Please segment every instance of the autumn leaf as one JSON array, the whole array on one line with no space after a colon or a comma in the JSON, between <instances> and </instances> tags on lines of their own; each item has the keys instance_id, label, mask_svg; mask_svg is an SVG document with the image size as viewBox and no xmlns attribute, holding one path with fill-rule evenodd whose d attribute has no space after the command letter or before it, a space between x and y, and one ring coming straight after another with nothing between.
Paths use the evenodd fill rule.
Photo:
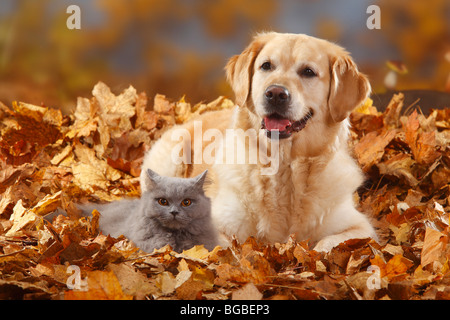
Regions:
<instances>
[{"instance_id":1,"label":"autumn leaf","mask_svg":"<svg viewBox=\"0 0 450 320\"><path fill-rule=\"evenodd\" d=\"M164 271L164 272L160 274L156 277L155 282L156 287L160 289L162 295L166 295L170 294L174 292L176 287L177 281L173 274L167 271Z\"/></svg>"},{"instance_id":2,"label":"autumn leaf","mask_svg":"<svg viewBox=\"0 0 450 320\"><path fill-rule=\"evenodd\" d=\"M440 155L436 150L436 146L435 135L434 131L430 132L421 132L419 129L419 125L418 114L416 110L409 116L405 126L405 138L412 151L414 158L417 162L421 164L428 165L434 162Z\"/></svg>"},{"instance_id":3,"label":"autumn leaf","mask_svg":"<svg viewBox=\"0 0 450 320\"><path fill-rule=\"evenodd\" d=\"M448 236L434 229L430 228L426 228L425 235L424 243L422 249L421 259L421 263L422 267L426 267L427 265L436 261L438 262L440 259L445 257L445 250L448 240Z\"/></svg>"},{"instance_id":4,"label":"autumn leaf","mask_svg":"<svg viewBox=\"0 0 450 320\"><path fill-rule=\"evenodd\" d=\"M394 94L386 109L384 113L383 121L386 128L398 127L400 120L400 114L403 107L404 95L403 93L397 93L399 94Z\"/></svg>"},{"instance_id":5,"label":"autumn leaf","mask_svg":"<svg viewBox=\"0 0 450 320\"><path fill-rule=\"evenodd\" d=\"M16 204L13 209L13 213L9 219L13 222L12 226L5 235L8 236L16 236L20 234L19 232L25 228L30 225L34 225L38 222L39 218L35 213L30 210L27 210L23 205L20 199Z\"/></svg>"},{"instance_id":6,"label":"autumn leaf","mask_svg":"<svg viewBox=\"0 0 450 320\"><path fill-rule=\"evenodd\" d=\"M99 231L100 214L95 209L90 217L80 217L75 205L80 202L114 201L127 196L139 196L139 172L144 154L165 130L176 123L183 123L205 112L235 107L231 100L220 97L208 103L191 104L185 97L177 101L158 94L149 106L146 94L129 87L116 95L103 82L95 85L92 98L78 98L74 112L64 117L57 109L15 102L12 110L0 103L0 292L2 298L35 299L287 299L444 299L450 297L448 289L449 261L449 160L450 122L448 109L436 110L427 115L413 113L407 116L402 115L403 95L395 95L383 113L369 99L349 117L352 123L350 145L355 147L355 156L365 172L367 180L354 197L358 209L368 215L379 233L378 242L368 239L351 239L340 244L327 253L316 252L307 238L298 243L294 234L283 243L262 243L251 237L243 243L233 240L230 247L217 247L210 251L200 245L179 253L166 246L149 253L142 251L124 236L114 238ZM67 288L68 268L79 266L85 291Z\"/></svg>"},{"instance_id":7,"label":"autumn leaf","mask_svg":"<svg viewBox=\"0 0 450 320\"><path fill-rule=\"evenodd\" d=\"M143 300L145 296L155 294L158 290L153 281L149 279L142 273L135 270L132 265L121 263L123 264L109 264L107 269L113 271L119 282L123 292L125 295L139 298Z\"/></svg>"},{"instance_id":8,"label":"autumn leaf","mask_svg":"<svg viewBox=\"0 0 450 320\"><path fill-rule=\"evenodd\" d=\"M415 162L410 156L406 154L401 153L392 157L388 160L376 164L379 169L381 174L392 175L405 180L412 187L416 186L419 182L413 174L411 170Z\"/></svg>"},{"instance_id":9,"label":"autumn leaf","mask_svg":"<svg viewBox=\"0 0 450 320\"><path fill-rule=\"evenodd\" d=\"M132 296L123 293L123 291L119 281L118 280L113 271L91 271L86 274L88 291L74 290L69 290L65 291L64 298L68 300L131 300Z\"/></svg>"},{"instance_id":10,"label":"autumn leaf","mask_svg":"<svg viewBox=\"0 0 450 320\"><path fill-rule=\"evenodd\" d=\"M261 292L258 289L253 283L248 283L245 285L240 289L233 292L232 296L232 300L261 300L263 296Z\"/></svg>"},{"instance_id":11,"label":"autumn leaf","mask_svg":"<svg viewBox=\"0 0 450 320\"><path fill-rule=\"evenodd\" d=\"M62 191L59 191L52 195L47 195L42 199L38 202L32 210L36 215L43 216L49 213L54 211L59 207L61 206L60 198Z\"/></svg>"},{"instance_id":12,"label":"autumn leaf","mask_svg":"<svg viewBox=\"0 0 450 320\"><path fill-rule=\"evenodd\" d=\"M384 133L385 134L380 134L374 131L369 133L363 137L355 147L355 152L357 156L359 162L364 170L369 170L371 166L379 162L383 156L385 152L385 148L392 140L396 134L396 130L391 130Z\"/></svg>"},{"instance_id":13,"label":"autumn leaf","mask_svg":"<svg viewBox=\"0 0 450 320\"><path fill-rule=\"evenodd\" d=\"M181 256L189 257L190 258L202 260L206 259L209 255L209 251L203 246L205 245L196 245L190 249L186 250L183 250Z\"/></svg>"},{"instance_id":14,"label":"autumn leaf","mask_svg":"<svg viewBox=\"0 0 450 320\"><path fill-rule=\"evenodd\" d=\"M413 265L412 261L404 257L400 254L396 254L386 263L378 254L372 259L370 260L371 264L377 266L380 270L380 277L387 277L388 281L395 277L406 273L407 270Z\"/></svg>"}]
</instances>

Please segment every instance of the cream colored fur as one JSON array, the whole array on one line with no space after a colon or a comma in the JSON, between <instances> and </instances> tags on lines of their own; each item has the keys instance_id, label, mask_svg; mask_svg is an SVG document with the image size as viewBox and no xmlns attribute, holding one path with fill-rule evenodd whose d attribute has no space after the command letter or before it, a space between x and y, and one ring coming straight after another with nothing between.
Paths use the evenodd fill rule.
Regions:
<instances>
[{"instance_id":1,"label":"cream colored fur","mask_svg":"<svg viewBox=\"0 0 450 320\"><path fill-rule=\"evenodd\" d=\"M285 86L291 94L290 118L295 121L305 116L309 109L315 112L303 130L293 133L291 137L279 141L279 161L276 173L272 175L261 174L261 169L269 167L260 157L256 164L221 164L217 155L215 164L174 164L171 160L171 151L180 142L172 140L171 133L180 128L185 129L194 137L194 121L175 127L164 134L144 158L143 170L150 168L162 175L184 177L193 176L208 168L212 182L207 192L212 199L212 211L214 223L223 236L223 246L234 234L239 241L244 241L250 236L272 243L286 241L292 233L299 240L310 240L318 251L327 251L341 242L353 238L376 237L376 233L366 217L355 209L353 194L363 180L363 175L348 150L348 114L366 99L371 87L365 76L360 73L345 49L326 41L304 35L271 33L258 34L252 43L239 55L231 58L226 68L228 79L236 95L237 107L233 110L207 113L196 120L202 122L202 130L217 128L226 137L227 129L254 130L257 134L257 145L242 141L246 149L238 151L250 154L262 147L267 148L272 156L276 150L261 128L261 119L265 116L263 94L268 86L274 84ZM311 67L318 75L313 78L299 77L299 71L306 66ZM260 65L269 60L276 66L271 72L261 72ZM231 151L224 142L220 147L223 158ZM184 141L194 152L193 140ZM203 141L202 150L213 142Z\"/></svg>"}]
</instances>

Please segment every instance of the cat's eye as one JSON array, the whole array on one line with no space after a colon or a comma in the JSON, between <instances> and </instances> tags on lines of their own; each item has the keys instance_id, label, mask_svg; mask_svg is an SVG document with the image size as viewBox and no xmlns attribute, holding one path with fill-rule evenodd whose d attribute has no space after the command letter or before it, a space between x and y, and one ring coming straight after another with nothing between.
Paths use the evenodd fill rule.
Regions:
<instances>
[{"instance_id":1,"label":"cat's eye","mask_svg":"<svg viewBox=\"0 0 450 320\"><path fill-rule=\"evenodd\" d=\"M159 198L158 200L158 204L162 206L166 206L170 204L169 203L166 199L162 198Z\"/></svg>"},{"instance_id":2,"label":"cat's eye","mask_svg":"<svg viewBox=\"0 0 450 320\"><path fill-rule=\"evenodd\" d=\"M189 199L184 199L181 203L181 204L183 207L187 207L191 205L192 203L193 202Z\"/></svg>"}]
</instances>

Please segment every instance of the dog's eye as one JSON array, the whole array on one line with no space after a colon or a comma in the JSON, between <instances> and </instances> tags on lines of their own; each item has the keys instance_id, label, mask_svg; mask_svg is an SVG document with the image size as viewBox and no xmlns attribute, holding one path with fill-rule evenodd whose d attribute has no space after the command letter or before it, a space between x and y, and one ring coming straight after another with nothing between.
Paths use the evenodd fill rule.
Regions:
<instances>
[{"instance_id":1,"label":"dog's eye","mask_svg":"<svg viewBox=\"0 0 450 320\"><path fill-rule=\"evenodd\" d=\"M272 65L271 63L267 61L268 62L264 62L261 66L260 68L263 70L268 71L272 69Z\"/></svg>"},{"instance_id":2,"label":"dog's eye","mask_svg":"<svg viewBox=\"0 0 450 320\"><path fill-rule=\"evenodd\" d=\"M300 71L300 74L301 76L309 78L317 76L316 75L316 74L311 68L307 67Z\"/></svg>"}]
</instances>

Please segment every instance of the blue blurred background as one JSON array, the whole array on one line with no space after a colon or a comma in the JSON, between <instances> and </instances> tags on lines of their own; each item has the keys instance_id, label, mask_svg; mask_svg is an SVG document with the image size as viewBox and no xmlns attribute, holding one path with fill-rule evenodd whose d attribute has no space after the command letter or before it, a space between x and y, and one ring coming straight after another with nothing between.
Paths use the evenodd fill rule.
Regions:
<instances>
[{"instance_id":1,"label":"blue blurred background","mask_svg":"<svg viewBox=\"0 0 450 320\"><path fill-rule=\"evenodd\" d=\"M381 93L386 90L384 80L389 70L385 63L389 60L402 61L409 73L399 76L394 89L429 89L450 92L450 1L444 0L246 0L0 0L0 101L8 105L14 100L62 108L66 113L75 106L77 96L89 97L94 84L102 80L117 93L131 84L140 91L145 91L151 99L158 92L176 100L185 95L189 102L210 101L221 95L233 96L226 83L223 68L229 57L242 51L254 33L263 30L273 30L281 32L304 33L333 41L345 47L352 55L362 71L369 75L375 92ZM81 8L81 30L69 30L65 23L70 16L65 9L73 3ZM381 29L369 30L365 24L370 15L366 11L370 4L377 4L381 10Z\"/></svg>"}]
</instances>

